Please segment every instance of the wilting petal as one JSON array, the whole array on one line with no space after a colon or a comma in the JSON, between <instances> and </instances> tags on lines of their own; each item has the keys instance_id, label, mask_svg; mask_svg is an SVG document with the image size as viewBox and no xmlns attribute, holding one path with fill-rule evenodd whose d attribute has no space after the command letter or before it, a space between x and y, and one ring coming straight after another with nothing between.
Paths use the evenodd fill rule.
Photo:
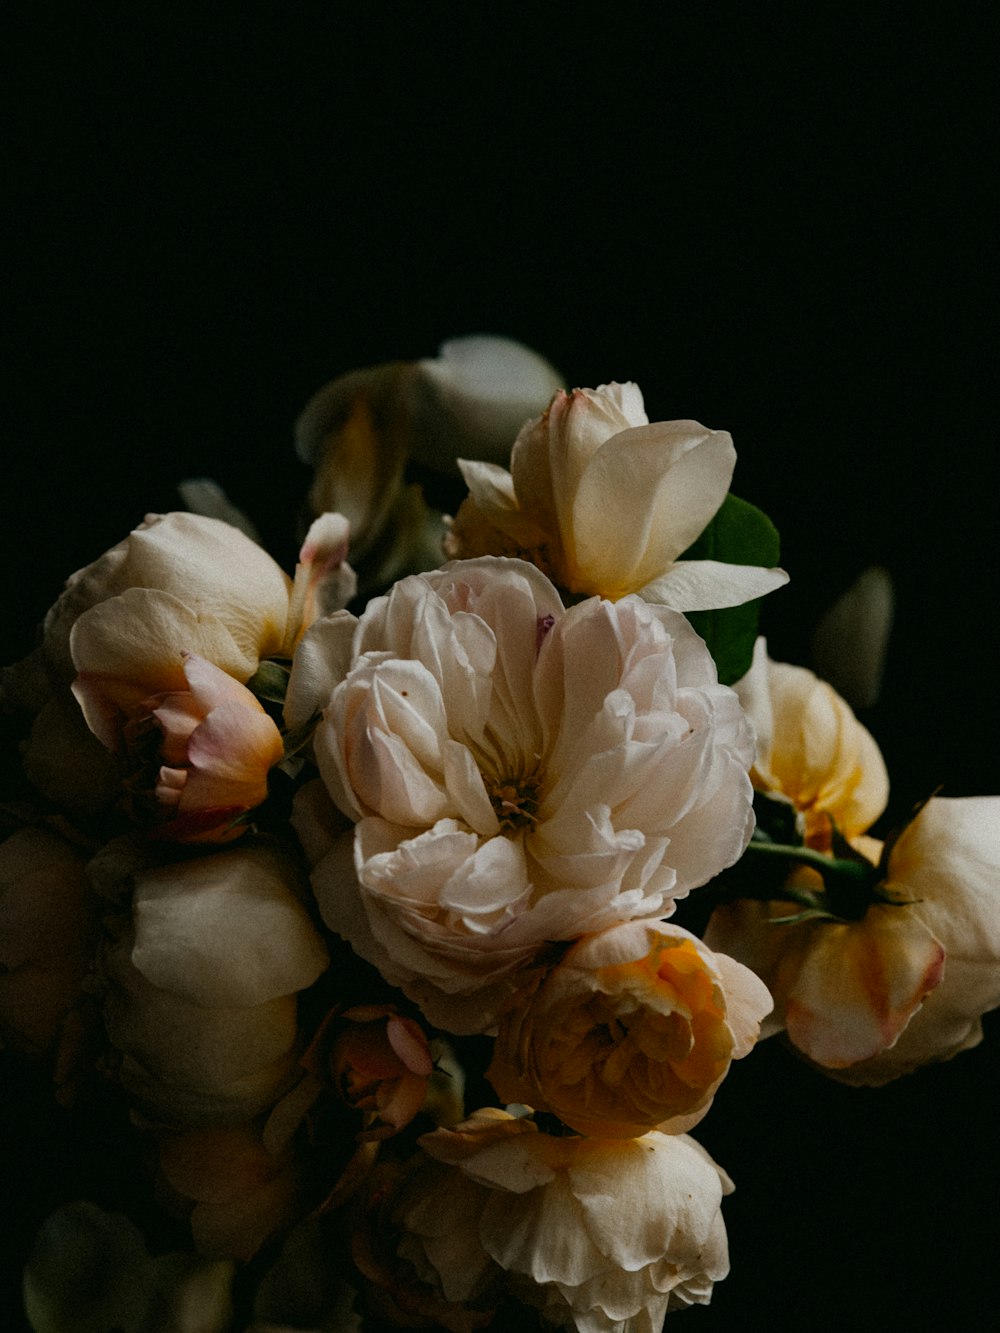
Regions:
<instances>
[{"instance_id":1,"label":"wilting petal","mask_svg":"<svg viewBox=\"0 0 1000 1333\"><path fill-rule=\"evenodd\" d=\"M828 1068L841 1068L869 1058L892 1046L925 997L939 984L945 967L945 949L917 915L900 908L873 906L860 923L824 923L815 928L812 942L792 989L784 998L784 1018L790 1040L809 1057Z\"/></svg>"}]
</instances>

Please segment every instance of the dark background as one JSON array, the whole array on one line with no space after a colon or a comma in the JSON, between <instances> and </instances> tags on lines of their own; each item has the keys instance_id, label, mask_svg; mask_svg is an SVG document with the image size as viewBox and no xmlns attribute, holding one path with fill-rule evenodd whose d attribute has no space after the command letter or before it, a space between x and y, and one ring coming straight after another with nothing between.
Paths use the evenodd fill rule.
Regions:
<instances>
[{"instance_id":1,"label":"dark background","mask_svg":"<svg viewBox=\"0 0 1000 1333\"><path fill-rule=\"evenodd\" d=\"M250 512L284 565L294 562L293 517L307 482L290 446L293 420L316 387L353 366L432 355L442 338L468 332L508 333L543 351L574 385L635 378L653 419L689 417L732 431L739 455L734 488L776 519L793 583L766 603L773 655L804 662L814 620L869 562L885 563L897 584L898 607L883 699L866 717L888 757L897 815L942 783L946 796L999 792L995 532L994 144L989 102L996 52L982 7L780 3L569 6L373 3L197 5L7 3L2 11L8 204L2 547L9 605L3 660L20 655L66 575L118 540L148 511L175 507L178 480L209 472ZM991 1322L1000 1238L1000 1029L981 1049L880 1091L845 1089L821 1079L771 1042L734 1070L698 1135L738 1183L726 1207L734 1269L709 1308L683 1316L693 1329L979 1328Z\"/></svg>"}]
</instances>

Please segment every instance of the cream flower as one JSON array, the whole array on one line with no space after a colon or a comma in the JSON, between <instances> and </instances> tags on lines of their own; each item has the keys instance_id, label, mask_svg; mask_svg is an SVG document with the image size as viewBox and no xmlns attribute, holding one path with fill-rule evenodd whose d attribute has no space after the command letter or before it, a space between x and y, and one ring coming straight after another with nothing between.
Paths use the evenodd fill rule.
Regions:
<instances>
[{"instance_id":1,"label":"cream flower","mask_svg":"<svg viewBox=\"0 0 1000 1333\"><path fill-rule=\"evenodd\" d=\"M158 1123L182 1128L239 1125L270 1108L296 1075L297 993L313 983L328 964L328 953L301 902L297 866L286 851L261 840L204 857L165 865L131 865L115 843L105 850L90 871L102 889L122 877L132 889L131 912L115 924L100 956L107 987L103 1011L108 1038L123 1056L118 1077L144 1115Z\"/></svg>"},{"instance_id":2,"label":"cream flower","mask_svg":"<svg viewBox=\"0 0 1000 1333\"><path fill-rule=\"evenodd\" d=\"M347 547L347 525L332 514L317 522L303 546L295 584L266 553L237 530L215 520L191 514L177 513L149 520L115 550L121 552L93 604L74 619L68 638L80 692L88 702L100 695L109 705L130 716L153 693L184 690L183 652L195 653L243 684L254 674L262 658L291 656L303 630L319 615L334 608L325 605L316 583L336 575ZM84 710L92 729L100 736L106 727L92 703Z\"/></svg>"},{"instance_id":3,"label":"cream flower","mask_svg":"<svg viewBox=\"0 0 1000 1333\"><path fill-rule=\"evenodd\" d=\"M753 728L756 739L756 760L751 774L755 787L787 797L803 817L806 843L822 850L830 849L830 817L848 840L864 833L884 811L889 792L887 771L877 743L837 692L806 668L773 661L767 655L765 639L757 639L751 671L734 686Z\"/></svg>"},{"instance_id":4,"label":"cream flower","mask_svg":"<svg viewBox=\"0 0 1000 1333\"><path fill-rule=\"evenodd\" d=\"M740 902L715 910L705 938L713 948L722 948L756 970L775 994L775 1028L785 1027L789 1040L812 1060L848 1083L881 1084L926 1063L948 1059L982 1040L981 1014L1000 1005L1000 797L932 799L891 846L883 892L898 905L874 904L857 923L813 921L777 926L769 918L788 914L789 904Z\"/></svg>"},{"instance_id":5,"label":"cream flower","mask_svg":"<svg viewBox=\"0 0 1000 1333\"><path fill-rule=\"evenodd\" d=\"M787 583L785 571L704 561L677 560L713 519L728 491L736 457L730 436L689 421L649 423L637 385L615 383L590 390L557 391L545 413L524 425L513 447L510 473L495 464L463 460L460 465L471 495L461 506L445 544L447 555L517 554L533 561L560 586L576 594L596 594L613 599L638 591L649 600L687 611L740 605Z\"/></svg>"},{"instance_id":6,"label":"cream flower","mask_svg":"<svg viewBox=\"0 0 1000 1333\"><path fill-rule=\"evenodd\" d=\"M354 589L353 574L344 562L348 533L346 519L330 513L315 522L302 548L294 583L263 550L234 527L211 518L181 512L150 516L120 544L70 578L63 594L46 616L41 644L29 657L0 673L0 694L5 709L27 709L37 716L25 757L25 771L46 796L90 813L118 793L121 774L79 728L78 710L67 710L68 689L75 677L88 724L100 736L123 726L152 694L186 691L183 653L195 653L241 683L248 681L265 657L290 657L304 629L312 620L345 604Z\"/></svg>"},{"instance_id":7,"label":"cream flower","mask_svg":"<svg viewBox=\"0 0 1000 1333\"><path fill-rule=\"evenodd\" d=\"M535 1124L486 1109L453 1130L438 1130L420 1139L428 1161L407 1180L391 1213L403 1235L397 1249L422 1281L459 1306L498 1278L521 1300L541 1310L549 1324L581 1333L659 1333L667 1310L709 1301L713 1284L729 1272L727 1243L720 1200L732 1187L726 1176L692 1139L653 1132L633 1141L556 1138L536 1132Z\"/></svg>"},{"instance_id":8,"label":"cream flower","mask_svg":"<svg viewBox=\"0 0 1000 1333\"><path fill-rule=\"evenodd\" d=\"M665 923L630 922L579 941L534 989L516 994L501 1014L489 1079L505 1103L523 1103L554 1114L579 1133L600 1137L636 1137L655 1127L668 1133L687 1130L705 1115L732 1059L747 1055L756 1040L760 1022L772 1007L771 997L754 973L722 954L714 954L687 930Z\"/></svg>"},{"instance_id":9,"label":"cream flower","mask_svg":"<svg viewBox=\"0 0 1000 1333\"><path fill-rule=\"evenodd\" d=\"M308 712L337 679L313 743L320 772L334 801L358 826L314 868L313 883L327 924L420 1004L432 1022L453 1031L483 1030L512 972L530 962L547 941L571 939L628 919L669 914L673 901L739 858L752 831L749 734L734 693L719 684L707 649L681 616L633 597L614 604L593 598L565 612L553 587L532 565L486 558L405 580L368 608L358 623L345 615L318 627L294 664L288 695L294 712Z\"/></svg>"}]
</instances>

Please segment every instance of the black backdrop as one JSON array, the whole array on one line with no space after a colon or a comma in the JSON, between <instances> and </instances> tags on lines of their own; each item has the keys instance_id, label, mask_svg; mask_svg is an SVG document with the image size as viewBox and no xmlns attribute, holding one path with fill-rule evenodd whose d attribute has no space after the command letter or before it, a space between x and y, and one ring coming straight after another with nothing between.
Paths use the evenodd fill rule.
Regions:
<instances>
[{"instance_id":1,"label":"black backdrop","mask_svg":"<svg viewBox=\"0 0 1000 1333\"><path fill-rule=\"evenodd\" d=\"M897 583L898 609L883 698L867 717L890 762L897 814L940 783L948 796L999 792L993 378L991 177L996 167L987 100L995 50L977 7L838 4L621 4L596 9L465 4L10 3L2 10L11 223L6 255L3 549L8 601L6 660L22 652L65 575L122 537L146 511L176 507L176 481L208 471L254 516L280 561L294 561L292 518L306 479L291 450L291 423L310 394L329 377L357 365L432 354L443 337L480 330L514 335L549 355L572 385L635 378L653 418L692 416L733 433L739 455L735 489L772 513L794 581L766 604L773 655L802 661L816 616L869 562L885 563ZM980 1050L876 1093L826 1083L772 1042L734 1070L698 1135L738 1183L727 1209L734 1269L709 1308L683 1317L700 1330L982 1327L996 1290L1000 1029ZM48 1195L39 1186L21 1211L22 1228Z\"/></svg>"}]
</instances>

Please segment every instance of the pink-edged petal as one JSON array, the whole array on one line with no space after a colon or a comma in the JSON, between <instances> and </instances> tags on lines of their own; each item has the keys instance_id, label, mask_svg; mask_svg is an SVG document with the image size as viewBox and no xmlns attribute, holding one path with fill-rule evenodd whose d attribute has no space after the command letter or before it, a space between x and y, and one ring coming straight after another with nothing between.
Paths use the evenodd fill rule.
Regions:
<instances>
[{"instance_id":1,"label":"pink-edged petal","mask_svg":"<svg viewBox=\"0 0 1000 1333\"><path fill-rule=\"evenodd\" d=\"M290 656L304 631L317 619L343 608L355 593L357 586L356 576L346 561L350 532L350 522L341 513L324 513L313 521L300 551L291 597L283 652Z\"/></svg>"},{"instance_id":2,"label":"pink-edged petal","mask_svg":"<svg viewBox=\"0 0 1000 1333\"><path fill-rule=\"evenodd\" d=\"M842 1068L872 1057L892 1046L926 996L940 983L944 973L945 949L935 935L907 907L873 906L861 921L848 924L824 923L815 928L812 943L785 1003L785 1021L790 1040L816 1063L832 1068Z\"/></svg>"},{"instance_id":3,"label":"pink-edged petal","mask_svg":"<svg viewBox=\"0 0 1000 1333\"><path fill-rule=\"evenodd\" d=\"M638 592L647 602L665 605L679 611L709 610L737 606L767 594L785 585L790 578L784 569L729 564L712 560L678 561L664 574L641 587Z\"/></svg>"},{"instance_id":4,"label":"pink-edged petal","mask_svg":"<svg viewBox=\"0 0 1000 1333\"><path fill-rule=\"evenodd\" d=\"M267 771L283 757L283 743L277 727L266 714L228 705L214 710L190 738L188 757L192 770L185 789L184 806L188 809L200 803L225 804L231 801L258 805L267 795Z\"/></svg>"},{"instance_id":5,"label":"pink-edged petal","mask_svg":"<svg viewBox=\"0 0 1000 1333\"><path fill-rule=\"evenodd\" d=\"M246 686L197 653L186 650L183 654L183 670L193 699L203 717L214 708L226 704L236 705L243 708L263 712L262 705Z\"/></svg>"}]
</instances>

